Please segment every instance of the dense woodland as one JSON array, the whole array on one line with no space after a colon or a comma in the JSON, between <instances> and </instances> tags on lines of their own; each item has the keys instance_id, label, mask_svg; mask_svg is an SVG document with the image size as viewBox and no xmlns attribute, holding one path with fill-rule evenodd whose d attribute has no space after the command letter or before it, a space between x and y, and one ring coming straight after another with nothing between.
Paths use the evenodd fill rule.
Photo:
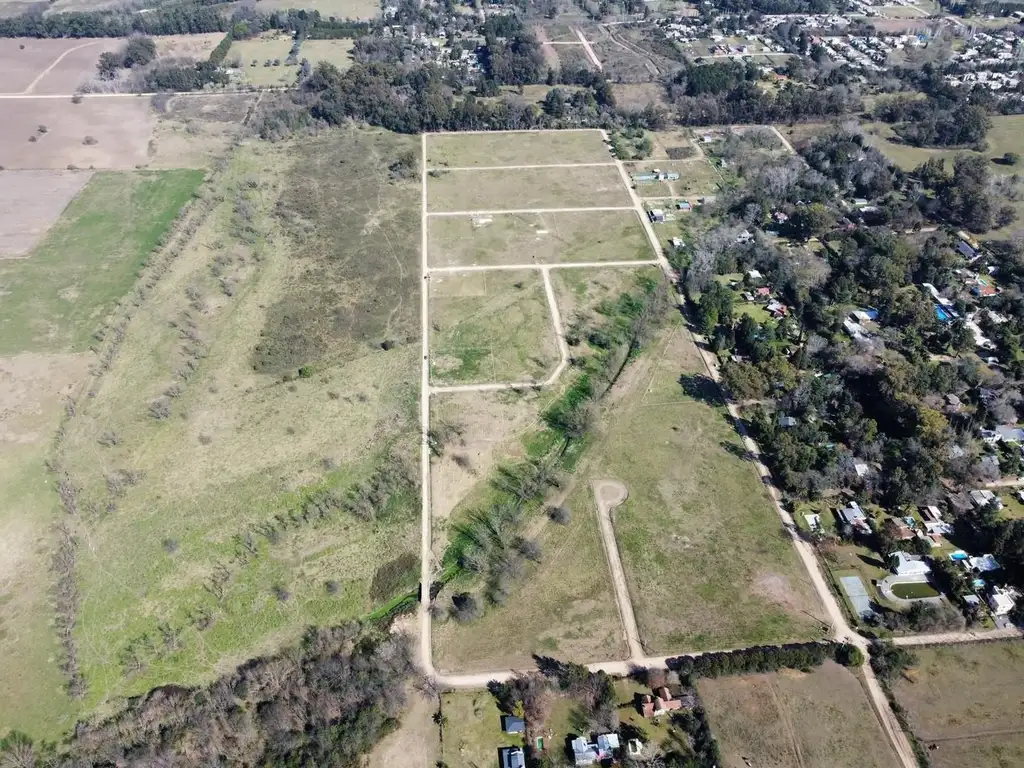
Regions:
<instances>
[{"instance_id":1,"label":"dense woodland","mask_svg":"<svg viewBox=\"0 0 1024 768\"><path fill-rule=\"evenodd\" d=\"M165 765L300 766L359 766L363 755L384 735L394 728L405 703L405 688L414 671L405 638L354 625L309 631L300 646L272 657L254 659L201 690L166 685L128 703L127 707L109 719L80 723L68 745L36 744L19 733L0 740L0 765L21 767L80 768L115 766L146 768Z\"/></svg>"}]
</instances>

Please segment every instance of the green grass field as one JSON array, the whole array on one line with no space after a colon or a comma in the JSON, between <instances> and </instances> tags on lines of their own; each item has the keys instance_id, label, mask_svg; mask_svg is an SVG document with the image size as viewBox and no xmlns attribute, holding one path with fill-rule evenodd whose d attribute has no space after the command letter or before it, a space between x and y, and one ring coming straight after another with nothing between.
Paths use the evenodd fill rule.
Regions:
<instances>
[{"instance_id":1,"label":"green grass field","mask_svg":"<svg viewBox=\"0 0 1024 768\"><path fill-rule=\"evenodd\" d=\"M441 274L434 274L430 281L431 305L431 378L434 383L516 382L546 379L560 359L540 272L533 270Z\"/></svg>"},{"instance_id":2,"label":"green grass field","mask_svg":"<svg viewBox=\"0 0 1024 768\"><path fill-rule=\"evenodd\" d=\"M163 683L197 683L251 657L296 640L306 627L363 617L414 588L418 574L415 456L419 230L397 222L418 200L418 183L389 180L388 166L416 141L378 131L338 131L284 145L254 144L237 149L213 193L221 201L133 318L117 359L68 428L62 456L80 490L83 530L77 570L82 600L76 637L89 690L85 705L100 707ZM373 499L361 517L343 507L358 482ZM162 403L171 415L154 418L153 402ZM367 252L381 253L382 242L388 258L368 259Z\"/></svg>"},{"instance_id":3,"label":"green grass field","mask_svg":"<svg viewBox=\"0 0 1024 768\"><path fill-rule=\"evenodd\" d=\"M294 85L299 71L299 64L288 65L284 64L292 45L291 36L284 34L266 33L260 37L247 40L240 40L233 42L228 54L229 60L239 59L246 81L250 84L259 86L282 85ZM276 60L278 65L272 64Z\"/></svg>"},{"instance_id":4,"label":"green grass field","mask_svg":"<svg viewBox=\"0 0 1024 768\"><path fill-rule=\"evenodd\" d=\"M608 211L604 212L582 212L496 215L489 217L432 217L428 220L429 250L432 266L508 265L513 264L548 264L618 260L651 260L654 256L636 214L631 211Z\"/></svg>"},{"instance_id":5,"label":"green grass field","mask_svg":"<svg viewBox=\"0 0 1024 768\"><path fill-rule=\"evenodd\" d=\"M445 692L441 697L441 711L445 718L442 743L442 759L449 768L483 768L498 764L498 749L504 746L523 746L522 735L506 734L501 730L501 714L493 696L488 691Z\"/></svg>"},{"instance_id":6,"label":"green grass field","mask_svg":"<svg viewBox=\"0 0 1024 768\"><path fill-rule=\"evenodd\" d=\"M613 163L612 159L599 130L579 131L550 131L515 134L499 132L429 135L427 142L427 167L446 167L500 166L569 163Z\"/></svg>"},{"instance_id":7,"label":"green grass field","mask_svg":"<svg viewBox=\"0 0 1024 768\"><path fill-rule=\"evenodd\" d=\"M979 155L988 159L1000 158L1007 152L1024 152L1024 116L994 116L992 120L993 126L987 134L988 148L982 154L966 149L942 149L920 148L900 143L893 140L895 136L891 126L883 123L869 123L862 126L869 138L871 144L880 150L897 165L905 170L913 169L928 159L935 157L947 159L947 165L959 154ZM992 173L1014 173L1019 171L1012 166L990 163L989 168Z\"/></svg>"},{"instance_id":8,"label":"green grass field","mask_svg":"<svg viewBox=\"0 0 1024 768\"><path fill-rule=\"evenodd\" d=\"M597 207L629 207L630 199L614 166L584 166L572 168L553 167L500 170L440 171L428 176L428 210L434 212L485 211L501 211L531 209Z\"/></svg>"},{"instance_id":9,"label":"green grass field","mask_svg":"<svg viewBox=\"0 0 1024 768\"><path fill-rule=\"evenodd\" d=\"M203 171L182 170L153 172L98 172L66 209L56 224L26 260L0 261L0 282L5 294L0 309L0 356L27 351L81 351L89 347L93 333L101 326L111 308L129 290L139 270L203 178Z\"/></svg>"},{"instance_id":10,"label":"green grass field","mask_svg":"<svg viewBox=\"0 0 1024 768\"><path fill-rule=\"evenodd\" d=\"M645 650L651 654L807 639L820 636L820 625L813 617L821 611L792 546L752 466L744 458L742 445L685 329L676 321L664 334L645 365L637 365L631 390L609 418L604 450L591 469L595 476L614 478L626 484L630 497L615 513L616 533Z\"/></svg>"}]
</instances>

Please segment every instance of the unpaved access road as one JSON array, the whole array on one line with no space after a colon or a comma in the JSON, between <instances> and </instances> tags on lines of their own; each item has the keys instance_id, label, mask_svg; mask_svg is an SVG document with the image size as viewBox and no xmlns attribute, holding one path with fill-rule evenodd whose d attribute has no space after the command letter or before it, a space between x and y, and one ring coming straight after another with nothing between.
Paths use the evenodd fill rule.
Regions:
<instances>
[{"instance_id":1,"label":"unpaved access road","mask_svg":"<svg viewBox=\"0 0 1024 768\"><path fill-rule=\"evenodd\" d=\"M631 661L640 661L644 656L640 641L639 633L613 526L612 514L614 509L626 501L628 494L627 488L619 481L608 479L593 481L592 488L597 506L602 538L611 573L615 597Z\"/></svg>"}]
</instances>

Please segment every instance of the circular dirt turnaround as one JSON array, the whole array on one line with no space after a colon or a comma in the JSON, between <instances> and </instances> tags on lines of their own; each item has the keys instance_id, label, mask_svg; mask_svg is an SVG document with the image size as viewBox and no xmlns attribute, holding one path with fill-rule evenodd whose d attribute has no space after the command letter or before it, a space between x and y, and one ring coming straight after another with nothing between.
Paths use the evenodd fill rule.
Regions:
<instances>
[{"instance_id":1,"label":"circular dirt turnaround","mask_svg":"<svg viewBox=\"0 0 1024 768\"><path fill-rule=\"evenodd\" d=\"M603 479L594 482L594 492L598 502L603 511L610 513L612 509L624 503L628 496L628 492L626 486L617 480Z\"/></svg>"}]
</instances>

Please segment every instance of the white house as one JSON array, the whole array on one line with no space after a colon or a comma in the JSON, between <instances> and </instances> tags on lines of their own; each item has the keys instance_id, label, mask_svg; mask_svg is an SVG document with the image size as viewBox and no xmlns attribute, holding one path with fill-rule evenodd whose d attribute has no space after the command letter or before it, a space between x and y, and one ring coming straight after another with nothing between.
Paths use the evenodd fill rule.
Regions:
<instances>
[{"instance_id":1,"label":"white house","mask_svg":"<svg viewBox=\"0 0 1024 768\"><path fill-rule=\"evenodd\" d=\"M997 616L1003 616L1011 612L1015 607L1016 603L1015 598L1010 590L1002 589L996 587L988 599L989 606L993 614Z\"/></svg>"},{"instance_id":2,"label":"white house","mask_svg":"<svg viewBox=\"0 0 1024 768\"><path fill-rule=\"evenodd\" d=\"M889 556L891 570L898 576L916 576L923 577L928 575L931 571L930 567L921 556L909 554L901 551L897 551Z\"/></svg>"}]
</instances>

